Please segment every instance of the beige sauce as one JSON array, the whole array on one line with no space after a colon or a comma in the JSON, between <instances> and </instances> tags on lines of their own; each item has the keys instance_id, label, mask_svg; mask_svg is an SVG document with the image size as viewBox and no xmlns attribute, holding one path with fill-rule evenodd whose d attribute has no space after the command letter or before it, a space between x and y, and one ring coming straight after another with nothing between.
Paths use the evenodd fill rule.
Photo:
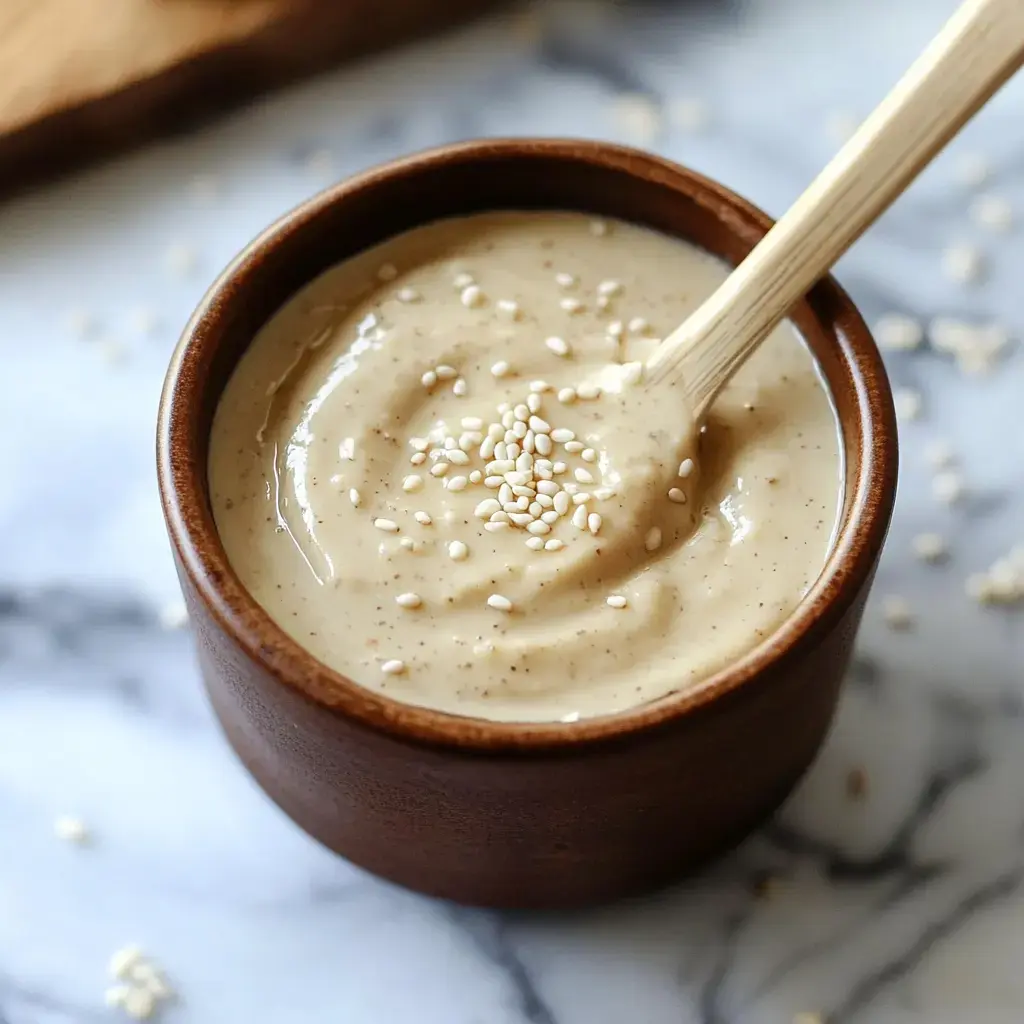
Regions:
<instances>
[{"instance_id":1,"label":"beige sauce","mask_svg":"<svg viewBox=\"0 0 1024 1024\"><path fill-rule=\"evenodd\" d=\"M793 611L825 563L839 503L841 462L834 414L810 355L788 323L777 329L717 400L699 440L671 389L635 381L642 360L727 274L723 265L693 247L637 227L563 213L500 213L442 222L410 232L330 270L286 306L259 334L228 384L214 422L209 469L214 513L230 562L257 601L302 647L362 685L410 703L466 715L505 720L567 720L615 712L693 685L758 645Z\"/></svg>"}]
</instances>

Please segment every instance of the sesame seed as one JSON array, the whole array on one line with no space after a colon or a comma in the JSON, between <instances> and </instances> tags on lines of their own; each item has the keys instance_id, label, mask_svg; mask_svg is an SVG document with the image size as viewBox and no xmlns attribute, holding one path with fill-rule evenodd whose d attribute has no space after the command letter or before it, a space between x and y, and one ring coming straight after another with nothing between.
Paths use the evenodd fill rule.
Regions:
<instances>
[{"instance_id":1,"label":"sesame seed","mask_svg":"<svg viewBox=\"0 0 1024 1024\"><path fill-rule=\"evenodd\" d=\"M1003 197L995 195L983 195L976 198L970 206L970 215L976 224L1000 233L1006 233L1013 225L1013 210L1009 202Z\"/></svg>"},{"instance_id":2,"label":"sesame seed","mask_svg":"<svg viewBox=\"0 0 1024 1024\"><path fill-rule=\"evenodd\" d=\"M535 413L539 412L543 404L543 400L540 393L531 392L527 398L526 404L530 413Z\"/></svg>"},{"instance_id":3,"label":"sesame seed","mask_svg":"<svg viewBox=\"0 0 1024 1024\"><path fill-rule=\"evenodd\" d=\"M528 525L527 529L531 534L540 535L546 534L550 532L550 525L542 520L536 520L536 519Z\"/></svg>"},{"instance_id":4,"label":"sesame seed","mask_svg":"<svg viewBox=\"0 0 1024 1024\"><path fill-rule=\"evenodd\" d=\"M934 563L943 560L948 554L948 545L944 537L937 533L931 532L917 535L912 539L912 550L917 557L926 562Z\"/></svg>"},{"instance_id":5,"label":"sesame seed","mask_svg":"<svg viewBox=\"0 0 1024 1024\"><path fill-rule=\"evenodd\" d=\"M592 535L596 536L599 532L603 521L602 517L599 513L593 512L587 516L587 526Z\"/></svg>"},{"instance_id":6,"label":"sesame seed","mask_svg":"<svg viewBox=\"0 0 1024 1024\"><path fill-rule=\"evenodd\" d=\"M919 418L922 406L922 397L920 393L912 389L906 388L896 388L893 393L895 413L899 421L910 421Z\"/></svg>"},{"instance_id":7,"label":"sesame seed","mask_svg":"<svg viewBox=\"0 0 1024 1024\"><path fill-rule=\"evenodd\" d=\"M614 496L616 492L612 488L604 487L595 489L594 496L599 500L607 500Z\"/></svg>"},{"instance_id":8,"label":"sesame seed","mask_svg":"<svg viewBox=\"0 0 1024 1024\"><path fill-rule=\"evenodd\" d=\"M497 500L492 498L488 498L481 501L475 508L474 513L478 518L487 519L494 513L500 510L502 504Z\"/></svg>"},{"instance_id":9,"label":"sesame seed","mask_svg":"<svg viewBox=\"0 0 1024 1024\"><path fill-rule=\"evenodd\" d=\"M559 302L561 309L571 315L582 312L585 308L583 303L578 299L570 297L563 297Z\"/></svg>"},{"instance_id":10,"label":"sesame seed","mask_svg":"<svg viewBox=\"0 0 1024 1024\"><path fill-rule=\"evenodd\" d=\"M606 600L606 604L615 609L624 609L627 605L627 598L621 595L610 595Z\"/></svg>"},{"instance_id":11,"label":"sesame seed","mask_svg":"<svg viewBox=\"0 0 1024 1024\"><path fill-rule=\"evenodd\" d=\"M555 274L555 280L559 287L564 288L571 288L575 286L577 282L577 280L572 274L561 272Z\"/></svg>"},{"instance_id":12,"label":"sesame seed","mask_svg":"<svg viewBox=\"0 0 1024 1024\"><path fill-rule=\"evenodd\" d=\"M552 510L542 511L539 517L541 522L551 526L560 518L559 512Z\"/></svg>"},{"instance_id":13,"label":"sesame seed","mask_svg":"<svg viewBox=\"0 0 1024 1024\"><path fill-rule=\"evenodd\" d=\"M679 504L686 504L687 498L684 492L680 488L674 487L668 491L668 497L670 501Z\"/></svg>"},{"instance_id":14,"label":"sesame seed","mask_svg":"<svg viewBox=\"0 0 1024 1024\"><path fill-rule=\"evenodd\" d=\"M76 817L66 816L59 816L54 822L54 833L59 840L77 845L86 845L90 839L90 834L88 828L82 820Z\"/></svg>"},{"instance_id":15,"label":"sesame seed","mask_svg":"<svg viewBox=\"0 0 1024 1024\"><path fill-rule=\"evenodd\" d=\"M909 629L913 624L914 618L908 602L904 598L896 596L889 596L883 600L883 616L887 626L891 629L900 631Z\"/></svg>"},{"instance_id":16,"label":"sesame seed","mask_svg":"<svg viewBox=\"0 0 1024 1024\"><path fill-rule=\"evenodd\" d=\"M479 470L473 470L469 475L469 482L472 484L479 484L483 479L483 473Z\"/></svg>"},{"instance_id":17,"label":"sesame seed","mask_svg":"<svg viewBox=\"0 0 1024 1024\"><path fill-rule=\"evenodd\" d=\"M355 488L351 488L348 493L349 500L354 507L359 507L362 501L360 492Z\"/></svg>"},{"instance_id":18,"label":"sesame seed","mask_svg":"<svg viewBox=\"0 0 1024 1024\"><path fill-rule=\"evenodd\" d=\"M634 334L640 334L644 333L648 330L650 325L646 319L642 317L634 317L628 321L628 330Z\"/></svg>"},{"instance_id":19,"label":"sesame seed","mask_svg":"<svg viewBox=\"0 0 1024 1024\"><path fill-rule=\"evenodd\" d=\"M588 510L585 504L580 504L575 511L572 520L573 525L581 531L587 529L587 524Z\"/></svg>"},{"instance_id":20,"label":"sesame seed","mask_svg":"<svg viewBox=\"0 0 1024 1024\"><path fill-rule=\"evenodd\" d=\"M953 504L961 499L965 491L965 486L962 476L954 471L949 470L938 473L934 478L932 484L932 491L936 499L945 504Z\"/></svg>"},{"instance_id":21,"label":"sesame seed","mask_svg":"<svg viewBox=\"0 0 1024 1024\"><path fill-rule=\"evenodd\" d=\"M571 404L575 401L577 396L574 388L570 387L566 387L559 390L557 394L558 401L563 404Z\"/></svg>"},{"instance_id":22,"label":"sesame seed","mask_svg":"<svg viewBox=\"0 0 1024 1024\"><path fill-rule=\"evenodd\" d=\"M503 299L499 299L496 303L496 308L506 319L515 320L519 318L521 310L519 304L515 300Z\"/></svg>"},{"instance_id":23,"label":"sesame seed","mask_svg":"<svg viewBox=\"0 0 1024 1024\"><path fill-rule=\"evenodd\" d=\"M399 542L400 547L405 550L413 551L414 552L420 549L417 544L411 537L402 537Z\"/></svg>"},{"instance_id":24,"label":"sesame seed","mask_svg":"<svg viewBox=\"0 0 1024 1024\"><path fill-rule=\"evenodd\" d=\"M550 336L545 341L546 347L554 354L565 359L571 355L571 349L568 343L562 338L555 336Z\"/></svg>"},{"instance_id":25,"label":"sesame seed","mask_svg":"<svg viewBox=\"0 0 1024 1024\"><path fill-rule=\"evenodd\" d=\"M547 391L554 390L553 386L545 380L535 380L530 382L529 387L529 392L542 393Z\"/></svg>"},{"instance_id":26,"label":"sesame seed","mask_svg":"<svg viewBox=\"0 0 1024 1024\"><path fill-rule=\"evenodd\" d=\"M468 465L470 461L469 455L464 451L460 449L449 449L447 452L447 460L454 465Z\"/></svg>"},{"instance_id":27,"label":"sesame seed","mask_svg":"<svg viewBox=\"0 0 1024 1024\"><path fill-rule=\"evenodd\" d=\"M426 511L416 511L413 516L417 522L422 525L431 525L433 521L431 516Z\"/></svg>"},{"instance_id":28,"label":"sesame seed","mask_svg":"<svg viewBox=\"0 0 1024 1024\"><path fill-rule=\"evenodd\" d=\"M452 390L454 395L458 397L462 397L466 395L468 390L468 386L466 382L463 378L459 378L454 382Z\"/></svg>"},{"instance_id":29,"label":"sesame seed","mask_svg":"<svg viewBox=\"0 0 1024 1024\"><path fill-rule=\"evenodd\" d=\"M446 462L438 462L430 468L430 474L435 477L443 477L449 470L449 464Z\"/></svg>"},{"instance_id":30,"label":"sesame seed","mask_svg":"<svg viewBox=\"0 0 1024 1024\"><path fill-rule=\"evenodd\" d=\"M565 442L563 446L566 452L572 454L582 453L586 447L583 443L575 440Z\"/></svg>"},{"instance_id":31,"label":"sesame seed","mask_svg":"<svg viewBox=\"0 0 1024 1024\"><path fill-rule=\"evenodd\" d=\"M468 482L468 478L463 475L448 478L447 485L447 490L453 492L458 492L466 489Z\"/></svg>"},{"instance_id":32,"label":"sesame seed","mask_svg":"<svg viewBox=\"0 0 1024 1024\"><path fill-rule=\"evenodd\" d=\"M548 434L536 434L534 445L537 453L543 456L550 455L553 449L552 440Z\"/></svg>"},{"instance_id":33,"label":"sesame seed","mask_svg":"<svg viewBox=\"0 0 1024 1024\"><path fill-rule=\"evenodd\" d=\"M526 546L532 550L540 550L544 548L546 544L543 538L539 536L530 536L526 541Z\"/></svg>"},{"instance_id":34,"label":"sesame seed","mask_svg":"<svg viewBox=\"0 0 1024 1024\"><path fill-rule=\"evenodd\" d=\"M581 453L581 457L584 461L592 463L597 461L597 452L592 448L584 448Z\"/></svg>"},{"instance_id":35,"label":"sesame seed","mask_svg":"<svg viewBox=\"0 0 1024 1024\"><path fill-rule=\"evenodd\" d=\"M598 398L602 395L602 390L600 386L595 384L583 384L576 387L578 397L583 400L593 400Z\"/></svg>"},{"instance_id":36,"label":"sesame seed","mask_svg":"<svg viewBox=\"0 0 1024 1024\"><path fill-rule=\"evenodd\" d=\"M377 279L382 282L389 282L394 280L398 276L398 271L394 264L390 263L384 263L379 268L377 272Z\"/></svg>"},{"instance_id":37,"label":"sesame seed","mask_svg":"<svg viewBox=\"0 0 1024 1024\"><path fill-rule=\"evenodd\" d=\"M403 481L403 490L407 492L413 492L420 489L423 484L422 478L418 475L413 474L405 477Z\"/></svg>"},{"instance_id":38,"label":"sesame seed","mask_svg":"<svg viewBox=\"0 0 1024 1024\"><path fill-rule=\"evenodd\" d=\"M967 187L978 187L984 184L991 175L991 166L988 160L980 154L970 152L961 155L954 167L954 178L960 184Z\"/></svg>"},{"instance_id":39,"label":"sesame seed","mask_svg":"<svg viewBox=\"0 0 1024 1024\"><path fill-rule=\"evenodd\" d=\"M565 547L564 542L556 538L552 538L543 543L544 550L554 552L562 549Z\"/></svg>"},{"instance_id":40,"label":"sesame seed","mask_svg":"<svg viewBox=\"0 0 1024 1024\"><path fill-rule=\"evenodd\" d=\"M572 430L565 428L558 428L548 432L553 442L562 444L573 441L576 435Z\"/></svg>"},{"instance_id":41,"label":"sesame seed","mask_svg":"<svg viewBox=\"0 0 1024 1024\"><path fill-rule=\"evenodd\" d=\"M415 452L410 458L410 463L415 466L421 465L426 461L427 457L425 453L421 452Z\"/></svg>"},{"instance_id":42,"label":"sesame seed","mask_svg":"<svg viewBox=\"0 0 1024 1024\"><path fill-rule=\"evenodd\" d=\"M593 484L596 480L589 471L581 467L577 467L574 471L573 475L578 482L585 484Z\"/></svg>"},{"instance_id":43,"label":"sesame seed","mask_svg":"<svg viewBox=\"0 0 1024 1024\"><path fill-rule=\"evenodd\" d=\"M497 378L503 377L509 374L510 370L510 364L504 360L500 360L492 365L490 371L493 376Z\"/></svg>"},{"instance_id":44,"label":"sesame seed","mask_svg":"<svg viewBox=\"0 0 1024 1024\"><path fill-rule=\"evenodd\" d=\"M422 598L417 594L410 592L398 595L395 600L400 607L407 609L416 609L422 606Z\"/></svg>"},{"instance_id":45,"label":"sesame seed","mask_svg":"<svg viewBox=\"0 0 1024 1024\"><path fill-rule=\"evenodd\" d=\"M426 371L421 377L421 382L424 387L431 388L437 384L438 378L436 372L432 371Z\"/></svg>"},{"instance_id":46,"label":"sesame seed","mask_svg":"<svg viewBox=\"0 0 1024 1024\"><path fill-rule=\"evenodd\" d=\"M924 339L924 332L920 323L911 317L897 313L890 313L881 317L875 324L874 333L879 346L884 350L899 351L909 351L919 348Z\"/></svg>"},{"instance_id":47,"label":"sesame seed","mask_svg":"<svg viewBox=\"0 0 1024 1024\"><path fill-rule=\"evenodd\" d=\"M694 461L690 458L685 458L679 465L677 473L678 477L682 479L686 479L690 477L695 467Z\"/></svg>"},{"instance_id":48,"label":"sesame seed","mask_svg":"<svg viewBox=\"0 0 1024 1024\"><path fill-rule=\"evenodd\" d=\"M553 463L552 471L554 475L560 475L566 472L568 467L564 461L557 461Z\"/></svg>"},{"instance_id":49,"label":"sesame seed","mask_svg":"<svg viewBox=\"0 0 1024 1024\"><path fill-rule=\"evenodd\" d=\"M608 224L604 220L594 219L589 222L589 228L590 234L596 237L602 237L606 235L608 231Z\"/></svg>"},{"instance_id":50,"label":"sesame seed","mask_svg":"<svg viewBox=\"0 0 1024 1024\"><path fill-rule=\"evenodd\" d=\"M572 495L572 505L580 505L585 504L590 500L591 496L589 492L582 491Z\"/></svg>"},{"instance_id":51,"label":"sesame seed","mask_svg":"<svg viewBox=\"0 0 1024 1024\"><path fill-rule=\"evenodd\" d=\"M614 280L605 280L598 284L597 290L600 295L607 296L614 296L618 294L622 291L622 285L620 281Z\"/></svg>"},{"instance_id":52,"label":"sesame seed","mask_svg":"<svg viewBox=\"0 0 1024 1024\"><path fill-rule=\"evenodd\" d=\"M534 430L538 434L551 434L551 428L547 421L535 415L530 415L528 422L529 428Z\"/></svg>"},{"instance_id":53,"label":"sesame seed","mask_svg":"<svg viewBox=\"0 0 1024 1024\"><path fill-rule=\"evenodd\" d=\"M482 290L475 284L470 284L461 291L460 300L463 305L468 308L473 308L481 306L485 300Z\"/></svg>"},{"instance_id":54,"label":"sesame seed","mask_svg":"<svg viewBox=\"0 0 1024 1024\"><path fill-rule=\"evenodd\" d=\"M452 379L456 377L458 372L454 367L446 364L442 364L435 367L435 371L438 379L444 381Z\"/></svg>"},{"instance_id":55,"label":"sesame seed","mask_svg":"<svg viewBox=\"0 0 1024 1024\"><path fill-rule=\"evenodd\" d=\"M467 545L465 543L456 540L449 543L448 548L448 553L450 558L455 561L461 561L466 559L469 553Z\"/></svg>"},{"instance_id":56,"label":"sesame seed","mask_svg":"<svg viewBox=\"0 0 1024 1024\"><path fill-rule=\"evenodd\" d=\"M398 659L391 659L382 663L381 670L385 675L396 675L404 673L406 667L404 662Z\"/></svg>"},{"instance_id":57,"label":"sesame seed","mask_svg":"<svg viewBox=\"0 0 1024 1024\"><path fill-rule=\"evenodd\" d=\"M453 284L457 289L462 290L474 284L475 280L472 274L464 272L456 274L453 280Z\"/></svg>"},{"instance_id":58,"label":"sesame seed","mask_svg":"<svg viewBox=\"0 0 1024 1024\"><path fill-rule=\"evenodd\" d=\"M947 277L956 283L965 284L977 283L984 275L986 269L984 256L977 247L963 243L950 246L943 252L942 261L943 270Z\"/></svg>"},{"instance_id":59,"label":"sesame seed","mask_svg":"<svg viewBox=\"0 0 1024 1024\"><path fill-rule=\"evenodd\" d=\"M384 518L378 518L373 520L373 525L381 531L395 533L399 532L399 525L392 520Z\"/></svg>"},{"instance_id":60,"label":"sesame seed","mask_svg":"<svg viewBox=\"0 0 1024 1024\"><path fill-rule=\"evenodd\" d=\"M659 549L662 543L662 531L656 526L650 528L645 537L645 549L649 552L653 552Z\"/></svg>"},{"instance_id":61,"label":"sesame seed","mask_svg":"<svg viewBox=\"0 0 1024 1024\"><path fill-rule=\"evenodd\" d=\"M487 600L487 604L490 608L504 612L511 612L513 609L513 604L508 598L498 594L491 594Z\"/></svg>"},{"instance_id":62,"label":"sesame seed","mask_svg":"<svg viewBox=\"0 0 1024 1024\"><path fill-rule=\"evenodd\" d=\"M411 287L403 287L397 292L397 296L398 301L406 304L419 302L422 299L420 293L415 289Z\"/></svg>"},{"instance_id":63,"label":"sesame seed","mask_svg":"<svg viewBox=\"0 0 1024 1024\"><path fill-rule=\"evenodd\" d=\"M566 492L562 491L554 495L553 501L555 510L562 516L566 514L570 506L570 497Z\"/></svg>"}]
</instances>

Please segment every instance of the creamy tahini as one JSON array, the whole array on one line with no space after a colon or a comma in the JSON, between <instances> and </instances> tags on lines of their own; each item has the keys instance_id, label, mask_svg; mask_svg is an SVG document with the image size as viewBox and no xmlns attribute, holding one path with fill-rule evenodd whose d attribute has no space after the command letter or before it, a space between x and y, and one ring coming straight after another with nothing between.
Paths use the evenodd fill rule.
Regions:
<instances>
[{"instance_id":1,"label":"creamy tahini","mask_svg":"<svg viewBox=\"0 0 1024 1024\"><path fill-rule=\"evenodd\" d=\"M757 646L790 614L819 574L827 555L841 496L841 460L835 415L810 354L789 323L780 326L717 399L699 437L670 387L646 386L641 365L657 343L724 279L726 268L691 245L634 226L567 213L491 213L440 222L407 233L329 270L284 307L259 333L229 382L213 423L209 475L216 523L231 564L246 587L279 625L313 655L361 685L406 702L464 715L505 720L564 720L613 713L693 685Z\"/></svg>"}]
</instances>

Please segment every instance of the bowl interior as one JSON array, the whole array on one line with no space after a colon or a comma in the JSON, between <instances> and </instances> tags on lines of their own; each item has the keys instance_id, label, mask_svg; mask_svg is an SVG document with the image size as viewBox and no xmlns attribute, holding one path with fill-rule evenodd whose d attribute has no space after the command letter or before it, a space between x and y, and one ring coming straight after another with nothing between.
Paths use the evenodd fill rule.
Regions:
<instances>
[{"instance_id":1,"label":"bowl interior","mask_svg":"<svg viewBox=\"0 0 1024 1024\"><path fill-rule=\"evenodd\" d=\"M208 499L206 457L212 417L227 381L256 331L299 289L333 265L396 234L435 219L495 209L567 209L623 219L694 243L733 265L742 260L771 225L763 213L714 182L656 157L599 143L521 140L468 143L412 157L371 171L319 195L272 226L240 255L215 283L187 327L170 367L162 403L158 449L161 490L173 540L181 564L214 614L252 654L312 698L355 714L368 713L375 723L445 740L526 743L608 736L699 706L753 678L766 662L812 640L813 634L843 613L870 572L885 535L895 487L896 445L891 395L881 359L859 314L835 282L826 278L789 315L812 350L827 381L840 422L845 458L845 489L832 553L815 587L778 631L737 665L689 690L605 719L550 725L483 722L405 706L368 692L321 665L283 634L245 591L231 569L218 540Z\"/></svg>"}]
</instances>

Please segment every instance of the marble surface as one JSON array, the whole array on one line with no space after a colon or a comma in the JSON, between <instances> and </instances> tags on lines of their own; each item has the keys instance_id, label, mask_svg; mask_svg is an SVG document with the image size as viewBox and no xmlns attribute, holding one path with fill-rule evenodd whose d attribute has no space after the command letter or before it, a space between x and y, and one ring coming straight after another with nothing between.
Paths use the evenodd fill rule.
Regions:
<instances>
[{"instance_id":1,"label":"marble surface","mask_svg":"<svg viewBox=\"0 0 1024 1024\"><path fill-rule=\"evenodd\" d=\"M198 683L186 632L163 629L159 614L177 593L155 494L152 433L157 393L173 340L210 277L267 221L337 176L427 144L482 134L573 134L629 139L636 130L610 117L610 101L623 90L706 102L710 123L699 133L664 124L646 143L721 179L775 213L785 208L837 145L828 128L842 114L865 114L952 7L951 0L756 0L712 3L550 4L536 23L488 22L299 87L205 130L0 206L0 1023L75 1024L115 1019L103 1003L109 953L130 941L153 953L181 995L164 1013L173 1024L248 1022L475 1024L785 1024L801 1011L821 1011L831 1022L1019 1022L1024 1016L1024 703L1022 612L978 608L964 595L963 580L1023 537L1024 435L1018 421L1024 362L1016 343L995 374L971 379L930 349L890 357L893 381L924 393L923 415L903 428L903 472L896 519L839 718L820 760L774 822L705 874L658 896L583 914L530 916L474 912L429 901L379 882L326 853L283 818L242 772L217 731ZM887 311L996 320L1021 333L1021 233L996 234L971 224L967 190L955 182L956 154L982 153L994 166L993 190L1024 207L1024 81L1015 81L842 263L838 273L871 319ZM953 509L932 499L925 444L950 440L970 489ZM987 280L968 289L942 274L943 247L976 242L990 260ZM910 538L928 528L952 538L949 564L931 568L913 557ZM889 631L881 613L885 594L904 595L917 617L912 631ZM85 849L57 840L52 825L59 814L80 815L94 835ZM862 768L868 785L860 800L847 793L849 771ZM86 312L97 324L87 339L67 319ZM752 883L768 874L776 881L759 899Z\"/></svg>"}]
</instances>

